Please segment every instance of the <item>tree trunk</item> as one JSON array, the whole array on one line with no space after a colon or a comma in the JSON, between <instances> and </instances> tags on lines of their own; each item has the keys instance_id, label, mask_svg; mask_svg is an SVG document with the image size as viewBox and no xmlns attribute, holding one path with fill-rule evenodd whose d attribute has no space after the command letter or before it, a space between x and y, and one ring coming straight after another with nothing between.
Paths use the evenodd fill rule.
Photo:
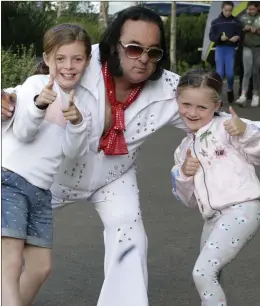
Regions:
<instances>
[{"instance_id":1,"label":"tree trunk","mask_svg":"<svg viewBox=\"0 0 260 306\"><path fill-rule=\"evenodd\" d=\"M57 19L61 17L63 11L66 10L67 4L67 2L65 1L58 1L57 4L58 8L57 6Z\"/></svg>"},{"instance_id":2,"label":"tree trunk","mask_svg":"<svg viewBox=\"0 0 260 306\"><path fill-rule=\"evenodd\" d=\"M170 34L170 70L173 72L177 72L176 53L176 3L177 2L173 1L171 7L171 15Z\"/></svg>"},{"instance_id":3,"label":"tree trunk","mask_svg":"<svg viewBox=\"0 0 260 306\"><path fill-rule=\"evenodd\" d=\"M107 27L108 25L108 14L109 2L107 1L102 1L101 3L100 1L100 5L99 22L99 26L102 33Z\"/></svg>"}]
</instances>

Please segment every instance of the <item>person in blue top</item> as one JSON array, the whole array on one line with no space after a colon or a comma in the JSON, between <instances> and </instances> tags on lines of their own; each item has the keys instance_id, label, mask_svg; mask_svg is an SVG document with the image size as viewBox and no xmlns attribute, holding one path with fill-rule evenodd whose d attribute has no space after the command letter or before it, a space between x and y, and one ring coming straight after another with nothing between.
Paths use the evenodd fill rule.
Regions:
<instances>
[{"instance_id":1,"label":"person in blue top","mask_svg":"<svg viewBox=\"0 0 260 306\"><path fill-rule=\"evenodd\" d=\"M211 27L209 35L210 40L215 43L216 49L215 54L216 70L218 74L222 77L223 80L225 75L227 79L228 93L227 91L228 98L228 102L231 103L234 101L233 85L234 81L234 74L235 52L237 46L242 37L243 33L242 25L238 19L232 15L234 4L232 1L223 1L222 4L222 12L217 18L212 21Z\"/></svg>"}]
</instances>

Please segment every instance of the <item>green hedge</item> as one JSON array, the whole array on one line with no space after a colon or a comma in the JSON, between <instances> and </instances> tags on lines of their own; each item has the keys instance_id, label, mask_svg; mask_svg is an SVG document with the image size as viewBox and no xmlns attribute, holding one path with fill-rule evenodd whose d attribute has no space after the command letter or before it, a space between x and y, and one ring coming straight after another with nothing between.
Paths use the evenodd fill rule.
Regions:
<instances>
[{"instance_id":1,"label":"green hedge","mask_svg":"<svg viewBox=\"0 0 260 306\"><path fill-rule=\"evenodd\" d=\"M43 1L39 4L38 2L30 1L18 2L20 1L8 1L2 3L2 39L1 44L4 49L9 49L15 52L18 45L22 45L29 46L34 43L36 55L41 56L43 49L43 37L45 32L51 27L58 23L62 23L66 22L77 23L87 30L92 40L92 43L98 43L100 35L96 14L76 13L72 10L65 11L63 15L57 19L57 11L49 9L52 4L48 1Z\"/></svg>"},{"instance_id":2,"label":"green hedge","mask_svg":"<svg viewBox=\"0 0 260 306\"><path fill-rule=\"evenodd\" d=\"M48 2L41 1L41 7L39 7L39 1L3 1L1 4L1 23L2 29L1 46L6 49L11 49L12 51L16 51L18 45L24 45L28 47L32 44L34 45L36 52L38 56L42 54L42 40L45 32L55 23L55 13L46 9L51 4Z\"/></svg>"},{"instance_id":3,"label":"green hedge","mask_svg":"<svg viewBox=\"0 0 260 306\"><path fill-rule=\"evenodd\" d=\"M178 65L178 71L180 72L190 67L195 66L201 66L201 51L198 51L198 48L202 47L203 44L204 32L206 26L207 18L207 14L202 14L198 16L182 14L177 18L176 27L177 25L176 34L177 47L176 52L176 58ZM165 33L168 47L170 43L170 26L171 18L168 18L165 24Z\"/></svg>"},{"instance_id":4,"label":"green hedge","mask_svg":"<svg viewBox=\"0 0 260 306\"><path fill-rule=\"evenodd\" d=\"M100 34L99 26L96 20L92 18L88 18L88 16L87 14L81 15L83 14L77 15L76 14L72 16L61 16L58 20L57 18L57 23L74 23L79 25L85 29L88 33L90 35L92 44L98 43L99 42Z\"/></svg>"},{"instance_id":5,"label":"green hedge","mask_svg":"<svg viewBox=\"0 0 260 306\"><path fill-rule=\"evenodd\" d=\"M26 46L20 45L22 46L18 46L14 53L9 50L5 51L2 47L1 54L1 62L2 66L1 77L1 88L13 87L24 82L28 77L34 73L36 66L36 59L35 50L32 44L28 49Z\"/></svg>"}]
</instances>

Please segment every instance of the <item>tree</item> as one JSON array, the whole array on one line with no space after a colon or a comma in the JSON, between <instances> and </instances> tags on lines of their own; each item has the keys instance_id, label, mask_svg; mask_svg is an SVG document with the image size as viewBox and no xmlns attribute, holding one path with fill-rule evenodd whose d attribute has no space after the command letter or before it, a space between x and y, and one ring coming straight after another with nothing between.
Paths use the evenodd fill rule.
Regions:
<instances>
[{"instance_id":1,"label":"tree","mask_svg":"<svg viewBox=\"0 0 260 306\"><path fill-rule=\"evenodd\" d=\"M100 31L102 32L107 28L108 24L108 14L109 2L107 1L104 1L100 2L100 8L99 19L99 23Z\"/></svg>"},{"instance_id":2,"label":"tree","mask_svg":"<svg viewBox=\"0 0 260 306\"><path fill-rule=\"evenodd\" d=\"M176 72L177 71L176 54L176 5L175 1L173 1L171 7L171 15L170 34L170 69L172 72Z\"/></svg>"},{"instance_id":3,"label":"tree","mask_svg":"<svg viewBox=\"0 0 260 306\"><path fill-rule=\"evenodd\" d=\"M58 1L53 3L53 7L57 12L57 19L64 15L68 16L68 15L70 16L77 13L78 12L80 8L81 2L77 1ZM89 2L86 3L89 5Z\"/></svg>"},{"instance_id":4,"label":"tree","mask_svg":"<svg viewBox=\"0 0 260 306\"><path fill-rule=\"evenodd\" d=\"M2 47L6 50L10 48L14 51L17 51L16 45L24 45L28 47L33 43L36 50L37 55L42 54L42 39L44 34L55 22L56 13L52 11L46 11L48 6L50 5L50 2L44 1L42 6L39 2L33 1L4 1L1 3L2 15L1 23L2 27L2 39L1 43Z\"/></svg>"},{"instance_id":5,"label":"tree","mask_svg":"<svg viewBox=\"0 0 260 306\"><path fill-rule=\"evenodd\" d=\"M58 3L57 1L57 19L60 18L63 13L67 8L67 2L63 1L59 1Z\"/></svg>"}]
</instances>

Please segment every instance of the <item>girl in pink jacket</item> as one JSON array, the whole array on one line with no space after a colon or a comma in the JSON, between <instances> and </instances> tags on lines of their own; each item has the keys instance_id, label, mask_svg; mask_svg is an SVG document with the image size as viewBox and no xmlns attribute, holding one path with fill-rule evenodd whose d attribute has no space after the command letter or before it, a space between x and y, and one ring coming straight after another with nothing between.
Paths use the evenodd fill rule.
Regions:
<instances>
[{"instance_id":1,"label":"girl in pink jacket","mask_svg":"<svg viewBox=\"0 0 260 306\"><path fill-rule=\"evenodd\" d=\"M175 152L175 165L171 170L173 190L173 194L185 204L190 207L198 206L204 220L205 221L201 237L200 254L195 265L193 272L194 281L204 306L227 306L226 298L219 281L218 276L223 267L236 257L241 250L255 234L260 224L260 183L255 172L254 165L260 165L260 128L251 123L244 123L230 106L230 117L219 112L221 105L220 97L222 89L222 79L217 73L203 70L189 71L181 77L177 91L180 116L190 131Z\"/></svg>"}]
</instances>

